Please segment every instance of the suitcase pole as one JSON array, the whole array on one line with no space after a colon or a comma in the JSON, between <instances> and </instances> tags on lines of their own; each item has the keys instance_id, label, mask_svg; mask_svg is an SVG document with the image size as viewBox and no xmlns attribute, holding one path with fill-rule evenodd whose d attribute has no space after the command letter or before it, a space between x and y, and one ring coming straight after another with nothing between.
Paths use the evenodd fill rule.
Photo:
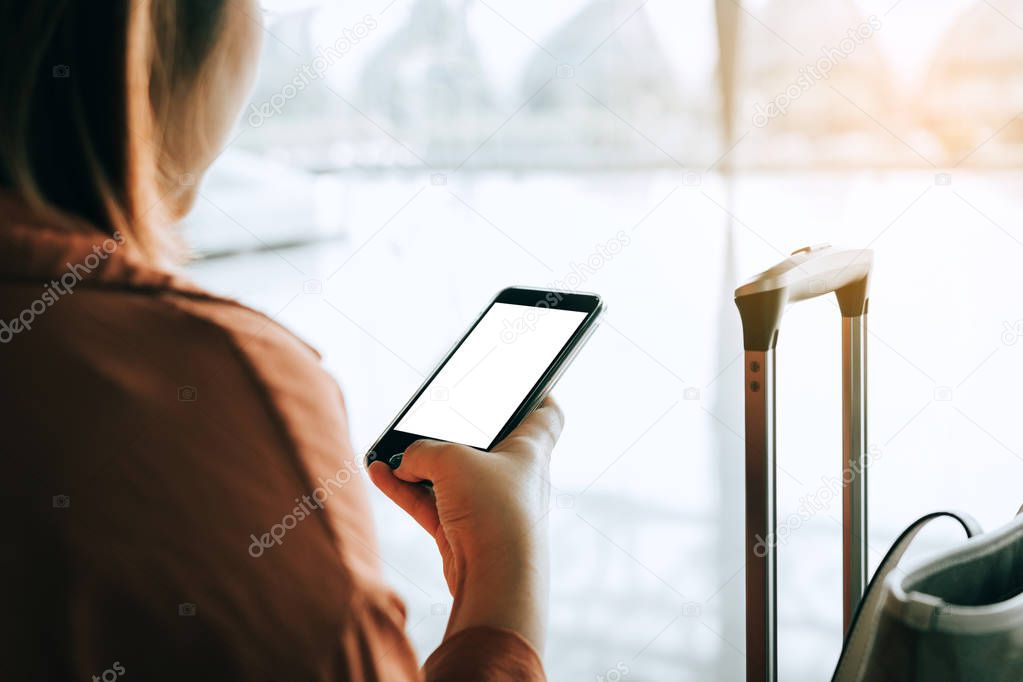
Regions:
<instances>
[{"instance_id":1,"label":"suitcase pole","mask_svg":"<svg viewBox=\"0 0 1023 682\"><path fill-rule=\"evenodd\" d=\"M867 463L866 459L867 427L866 413L867 390L867 314L842 318L842 348L843 366L842 373L843 407L843 590L843 631L848 632L852 617L866 587L868 575L866 538L867 534Z\"/></svg>"},{"instance_id":2,"label":"suitcase pole","mask_svg":"<svg viewBox=\"0 0 1023 682\"><path fill-rule=\"evenodd\" d=\"M872 251L841 249L825 245L797 250L787 259L736 288L735 299L742 320L745 361L744 377L746 446L745 459L746 639L746 679L750 682L774 682L777 678L777 557L775 398L776 394L776 348L780 323L785 308L791 303L835 292L843 317L843 452L842 471L843 493L843 620L846 630L865 587L867 575L866 449L866 321L869 280L873 259Z\"/></svg>"},{"instance_id":3,"label":"suitcase pole","mask_svg":"<svg viewBox=\"0 0 1023 682\"><path fill-rule=\"evenodd\" d=\"M746 658L747 680L763 680L771 682L777 679L776 548L776 499L775 380L775 349L763 351L745 351L745 404L746 450L745 478L746 526Z\"/></svg>"}]
</instances>

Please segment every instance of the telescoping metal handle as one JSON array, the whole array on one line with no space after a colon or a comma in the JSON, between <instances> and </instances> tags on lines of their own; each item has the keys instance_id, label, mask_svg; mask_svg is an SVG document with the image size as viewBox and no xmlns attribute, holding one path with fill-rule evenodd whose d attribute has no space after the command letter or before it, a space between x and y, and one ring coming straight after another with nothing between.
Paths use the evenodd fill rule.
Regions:
<instances>
[{"instance_id":1,"label":"telescoping metal handle","mask_svg":"<svg viewBox=\"0 0 1023 682\"><path fill-rule=\"evenodd\" d=\"M873 251L818 245L796 250L790 257L747 281L735 290L735 300L742 319L745 354L745 417L746 439L745 481L746 517L746 636L747 680L777 680L777 563L775 402L776 386L775 350L782 316L788 304L834 292L841 309L843 330L843 623L846 630L867 582L866 549L867 528L865 451L866 445L866 319Z\"/></svg>"}]
</instances>

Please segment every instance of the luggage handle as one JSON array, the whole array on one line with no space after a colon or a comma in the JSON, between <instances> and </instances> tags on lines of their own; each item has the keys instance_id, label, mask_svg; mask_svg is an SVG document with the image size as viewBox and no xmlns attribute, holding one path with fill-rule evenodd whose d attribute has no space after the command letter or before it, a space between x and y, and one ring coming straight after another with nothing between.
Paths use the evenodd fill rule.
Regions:
<instances>
[{"instance_id":1,"label":"luggage handle","mask_svg":"<svg viewBox=\"0 0 1023 682\"><path fill-rule=\"evenodd\" d=\"M866 459L866 318L873 252L865 249L844 249L825 244L798 249L787 259L750 279L734 291L742 322L745 354L745 416L746 438L745 482L746 512L746 640L747 680L777 680L776 486L775 396L776 392L775 351L781 318L788 304L835 292L842 315L843 399L843 622L847 631L866 584L867 570Z\"/></svg>"},{"instance_id":2,"label":"luggage handle","mask_svg":"<svg viewBox=\"0 0 1023 682\"><path fill-rule=\"evenodd\" d=\"M873 251L866 249L848 249L822 244L797 249L787 259L756 275L735 290L735 300L742 318L745 349L766 351L775 348L781 317L788 304L835 292L843 317L856 317L867 313L868 282L873 262Z\"/></svg>"}]
</instances>

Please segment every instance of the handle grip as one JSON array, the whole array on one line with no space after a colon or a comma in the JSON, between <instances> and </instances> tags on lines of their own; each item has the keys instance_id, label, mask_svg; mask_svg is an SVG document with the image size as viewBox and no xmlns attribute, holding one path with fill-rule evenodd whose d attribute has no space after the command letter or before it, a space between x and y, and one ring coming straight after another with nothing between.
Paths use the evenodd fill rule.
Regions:
<instances>
[{"instance_id":1,"label":"handle grip","mask_svg":"<svg viewBox=\"0 0 1023 682\"><path fill-rule=\"evenodd\" d=\"M873 251L868 249L849 249L825 244L801 248L793 252L787 259L756 275L735 290L735 300L742 318L745 350L765 351L775 347L781 317L788 304L831 293L836 294L843 317L856 317L866 313L869 289L869 278L873 264Z\"/></svg>"}]
</instances>

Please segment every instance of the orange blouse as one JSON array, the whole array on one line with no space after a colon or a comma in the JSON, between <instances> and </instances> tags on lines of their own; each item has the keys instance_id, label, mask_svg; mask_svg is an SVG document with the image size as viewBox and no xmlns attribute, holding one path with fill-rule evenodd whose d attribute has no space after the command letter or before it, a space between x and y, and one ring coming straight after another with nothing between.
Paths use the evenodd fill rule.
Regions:
<instances>
[{"instance_id":1,"label":"orange blouse","mask_svg":"<svg viewBox=\"0 0 1023 682\"><path fill-rule=\"evenodd\" d=\"M0 575L6 596L0 634L5 678L43 680L128 677L149 680L516 680L544 680L539 656L521 636L509 631L476 627L447 638L420 670L406 634L404 604L381 580L364 481L351 446L342 394L320 365L318 354L268 317L136 260L121 242L93 232L44 225L8 197L0 203L0 384L4 471L1 507L7 536L0 546Z\"/></svg>"}]
</instances>

